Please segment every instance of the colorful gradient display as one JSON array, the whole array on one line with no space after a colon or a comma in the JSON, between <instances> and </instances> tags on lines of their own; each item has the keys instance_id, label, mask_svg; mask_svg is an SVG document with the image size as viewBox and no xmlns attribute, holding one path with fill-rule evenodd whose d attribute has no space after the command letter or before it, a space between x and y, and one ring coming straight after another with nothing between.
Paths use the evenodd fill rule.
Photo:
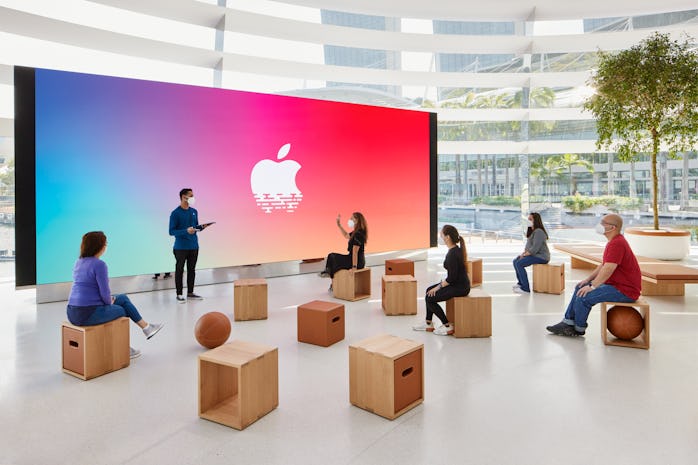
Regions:
<instances>
[{"instance_id":1,"label":"colorful gradient display","mask_svg":"<svg viewBox=\"0 0 698 465\"><path fill-rule=\"evenodd\" d=\"M36 227L37 285L70 281L83 233L102 229L108 237L108 249L104 257L112 277L170 271L174 268L173 238L168 235L169 213L179 205L178 191L184 187L193 188L200 222L216 221L215 225L199 233L199 269L320 257L332 251L346 252L346 243L334 221L339 212L344 226L353 211L361 211L367 218L369 234L366 253L429 247L429 113L298 98L36 69ZM293 208L261 208L252 190L251 174L256 164L261 161L273 170L278 162L299 164ZM283 185L279 175L263 171L256 186ZM272 198L290 192L270 192Z\"/></svg>"}]
</instances>

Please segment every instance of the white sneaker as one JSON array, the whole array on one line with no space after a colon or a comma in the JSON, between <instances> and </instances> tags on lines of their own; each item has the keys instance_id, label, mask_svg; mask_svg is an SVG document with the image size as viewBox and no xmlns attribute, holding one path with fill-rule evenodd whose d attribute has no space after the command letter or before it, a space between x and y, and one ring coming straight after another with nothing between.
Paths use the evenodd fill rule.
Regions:
<instances>
[{"instance_id":1,"label":"white sneaker","mask_svg":"<svg viewBox=\"0 0 698 465\"><path fill-rule=\"evenodd\" d=\"M447 327L447 325L443 325L433 331L435 335L445 336L448 335L453 335L454 333L454 328L450 323Z\"/></svg>"},{"instance_id":2,"label":"white sneaker","mask_svg":"<svg viewBox=\"0 0 698 465\"><path fill-rule=\"evenodd\" d=\"M433 332L434 330L433 322L431 323L426 323L426 322L419 325L413 326L412 330L417 331L422 331Z\"/></svg>"},{"instance_id":3,"label":"white sneaker","mask_svg":"<svg viewBox=\"0 0 698 465\"><path fill-rule=\"evenodd\" d=\"M176 300L177 302L181 304L186 303L186 298L181 295L177 295Z\"/></svg>"},{"instance_id":4,"label":"white sneaker","mask_svg":"<svg viewBox=\"0 0 698 465\"><path fill-rule=\"evenodd\" d=\"M137 349L130 347L130 359L134 359L137 358L141 355L141 351Z\"/></svg>"},{"instance_id":5,"label":"white sneaker","mask_svg":"<svg viewBox=\"0 0 698 465\"><path fill-rule=\"evenodd\" d=\"M155 334L161 330L164 325L165 324L159 323L151 323L143 329L143 333L144 333L147 339L148 339L152 338Z\"/></svg>"},{"instance_id":6,"label":"white sneaker","mask_svg":"<svg viewBox=\"0 0 698 465\"><path fill-rule=\"evenodd\" d=\"M530 294L530 292L526 291L525 291L519 287L517 287L513 289L513 293L525 295L526 294Z\"/></svg>"},{"instance_id":7,"label":"white sneaker","mask_svg":"<svg viewBox=\"0 0 698 465\"><path fill-rule=\"evenodd\" d=\"M518 289L520 289L520 285L518 284L516 284L512 286L512 290L515 291Z\"/></svg>"}]
</instances>

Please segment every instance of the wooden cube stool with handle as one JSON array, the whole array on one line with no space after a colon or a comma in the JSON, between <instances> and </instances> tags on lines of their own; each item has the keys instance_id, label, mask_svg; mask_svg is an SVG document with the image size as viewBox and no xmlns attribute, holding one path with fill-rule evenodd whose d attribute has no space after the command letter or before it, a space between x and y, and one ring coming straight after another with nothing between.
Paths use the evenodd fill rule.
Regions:
<instances>
[{"instance_id":1,"label":"wooden cube stool with handle","mask_svg":"<svg viewBox=\"0 0 698 465\"><path fill-rule=\"evenodd\" d=\"M90 326L77 326L65 321L62 325L62 366L65 373L86 380L129 366L130 362L130 345L129 318L123 317L103 324Z\"/></svg>"},{"instance_id":2,"label":"wooden cube stool with handle","mask_svg":"<svg viewBox=\"0 0 698 465\"><path fill-rule=\"evenodd\" d=\"M385 275L410 275L414 277L414 261L407 259L386 259L385 262Z\"/></svg>"},{"instance_id":3,"label":"wooden cube stool with handle","mask_svg":"<svg viewBox=\"0 0 698 465\"><path fill-rule=\"evenodd\" d=\"M351 404L391 420L398 417L423 402L424 396L423 344L390 335L377 335L349 345L349 378L350 400Z\"/></svg>"},{"instance_id":4,"label":"wooden cube stool with handle","mask_svg":"<svg viewBox=\"0 0 698 465\"><path fill-rule=\"evenodd\" d=\"M327 347L344 339L345 335L345 305L334 302L329 302L316 300L301 305L297 307L297 340L301 342Z\"/></svg>"}]
</instances>

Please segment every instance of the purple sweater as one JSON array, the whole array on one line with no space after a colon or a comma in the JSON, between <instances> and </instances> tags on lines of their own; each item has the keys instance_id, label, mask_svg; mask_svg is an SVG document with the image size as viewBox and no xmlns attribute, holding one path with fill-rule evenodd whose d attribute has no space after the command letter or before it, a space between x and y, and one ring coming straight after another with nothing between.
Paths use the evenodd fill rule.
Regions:
<instances>
[{"instance_id":1,"label":"purple sweater","mask_svg":"<svg viewBox=\"0 0 698 465\"><path fill-rule=\"evenodd\" d=\"M79 307L109 305L112 303L108 277L108 271L106 263L100 259L95 257L79 258L75 264L73 271L73 283L68 301L68 305Z\"/></svg>"}]
</instances>

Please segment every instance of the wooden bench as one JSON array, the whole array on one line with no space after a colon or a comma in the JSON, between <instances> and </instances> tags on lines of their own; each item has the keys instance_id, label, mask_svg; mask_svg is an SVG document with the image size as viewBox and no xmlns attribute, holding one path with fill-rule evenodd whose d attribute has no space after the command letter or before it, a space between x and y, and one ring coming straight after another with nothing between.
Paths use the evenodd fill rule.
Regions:
<instances>
[{"instance_id":1,"label":"wooden bench","mask_svg":"<svg viewBox=\"0 0 698 465\"><path fill-rule=\"evenodd\" d=\"M698 269L674 263L646 257L636 256L642 273L642 295L649 296L685 296L685 284L691 284L698 283ZM571 256L571 268L583 268L592 269L601 264L604 247L593 244L555 244L554 249Z\"/></svg>"}]
</instances>

